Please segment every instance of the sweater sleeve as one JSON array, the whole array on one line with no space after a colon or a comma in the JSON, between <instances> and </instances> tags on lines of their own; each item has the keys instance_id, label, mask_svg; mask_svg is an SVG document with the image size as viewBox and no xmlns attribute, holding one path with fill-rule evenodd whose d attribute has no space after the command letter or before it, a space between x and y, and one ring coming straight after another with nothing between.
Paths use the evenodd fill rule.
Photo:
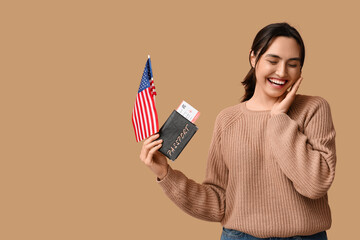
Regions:
<instances>
[{"instance_id":1,"label":"sweater sleeve","mask_svg":"<svg viewBox=\"0 0 360 240\"><path fill-rule=\"evenodd\" d=\"M223 219L225 211L225 190L227 185L228 171L226 166L223 161L221 150L220 138L219 115L216 121L208 156L206 171L206 178L202 184L197 183L193 180L186 177L181 171L175 170L170 167L168 169L168 173L165 178L158 182L167 196L180 208L187 213L195 217L203 220L219 222Z\"/></svg>"},{"instance_id":2,"label":"sweater sleeve","mask_svg":"<svg viewBox=\"0 0 360 240\"><path fill-rule=\"evenodd\" d=\"M268 122L268 137L271 151L283 173L292 181L293 185L297 192L304 196L312 199L316 199L325 195L329 189L334 179L336 162L335 135L336 135L331 116L330 107L325 99L318 97L319 100L309 104L310 111L305 123L303 132L299 130L298 124L285 113L273 115Z\"/></svg>"}]
</instances>

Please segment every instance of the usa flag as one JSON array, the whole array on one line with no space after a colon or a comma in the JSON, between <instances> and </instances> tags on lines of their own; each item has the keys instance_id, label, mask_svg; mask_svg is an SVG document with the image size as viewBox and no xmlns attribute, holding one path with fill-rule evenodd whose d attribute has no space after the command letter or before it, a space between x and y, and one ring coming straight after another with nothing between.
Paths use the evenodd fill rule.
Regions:
<instances>
[{"instance_id":1,"label":"usa flag","mask_svg":"<svg viewBox=\"0 0 360 240\"><path fill-rule=\"evenodd\" d=\"M151 65L150 57L149 55L147 60L141 81L137 96L133 110L132 117L132 121L135 133L136 140L137 142L141 141L158 132L159 131L158 120L157 112L155 106L155 95L157 95L155 89Z\"/></svg>"}]
</instances>

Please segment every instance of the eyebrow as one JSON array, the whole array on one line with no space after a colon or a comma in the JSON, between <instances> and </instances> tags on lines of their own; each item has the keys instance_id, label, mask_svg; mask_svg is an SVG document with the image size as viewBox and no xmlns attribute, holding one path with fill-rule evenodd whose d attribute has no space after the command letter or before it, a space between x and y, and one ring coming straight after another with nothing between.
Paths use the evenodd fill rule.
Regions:
<instances>
[{"instance_id":1,"label":"eyebrow","mask_svg":"<svg viewBox=\"0 0 360 240\"><path fill-rule=\"evenodd\" d=\"M264 57L272 57L280 59L283 59L279 56L274 54L268 54ZM288 59L290 60L295 60L300 61L301 59L297 57L293 58Z\"/></svg>"}]
</instances>

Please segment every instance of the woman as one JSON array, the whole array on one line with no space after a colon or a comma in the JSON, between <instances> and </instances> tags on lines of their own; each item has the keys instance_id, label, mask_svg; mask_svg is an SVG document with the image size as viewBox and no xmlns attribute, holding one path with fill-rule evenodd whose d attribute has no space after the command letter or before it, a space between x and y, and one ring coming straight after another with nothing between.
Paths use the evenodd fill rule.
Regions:
<instances>
[{"instance_id":1,"label":"woman","mask_svg":"<svg viewBox=\"0 0 360 240\"><path fill-rule=\"evenodd\" d=\"M249 55L251 68L243 82L246 92L240 104L226 108L220 112L216 119L206 170L206 178L201 185L187 178L182 172L173 169L168 165L166 157L157 151L161 146L161 140L156 140L158 135L151 136L144 143L139 157L158 177L157 181L169 198L183 210L193 216L207 221L219 221L223 225L222 240L233 239L327 239L326 231L331 225L331 216L327 193L334 179L336 162L335 133L329 105L325 99L319 97L296 94L302 80L301 73L305 56L305 49L302 39L297 30L286 23L269 24L257 33Z\"/></svg>"}]
</instances>

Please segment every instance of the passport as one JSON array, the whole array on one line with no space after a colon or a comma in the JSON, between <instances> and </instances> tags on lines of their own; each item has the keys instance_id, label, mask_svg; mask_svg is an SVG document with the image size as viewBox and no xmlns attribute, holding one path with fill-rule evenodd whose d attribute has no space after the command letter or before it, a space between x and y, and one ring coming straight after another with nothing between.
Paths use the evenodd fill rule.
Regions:
<instances>
[{"instance_id":1,"label":"passport","mask_svg":"<svg viewBox=\"0 0 360 240\"><path fill-rule=\"evenodd\" d=\"M180 114L178 111L174 110L170 115L163 125L159 131L159 139L163 139L162 147L158 150L166 156L171 160L174 161L180 154L194 135L198 129L196 125Z\"/></svg>"}]
</instances>

